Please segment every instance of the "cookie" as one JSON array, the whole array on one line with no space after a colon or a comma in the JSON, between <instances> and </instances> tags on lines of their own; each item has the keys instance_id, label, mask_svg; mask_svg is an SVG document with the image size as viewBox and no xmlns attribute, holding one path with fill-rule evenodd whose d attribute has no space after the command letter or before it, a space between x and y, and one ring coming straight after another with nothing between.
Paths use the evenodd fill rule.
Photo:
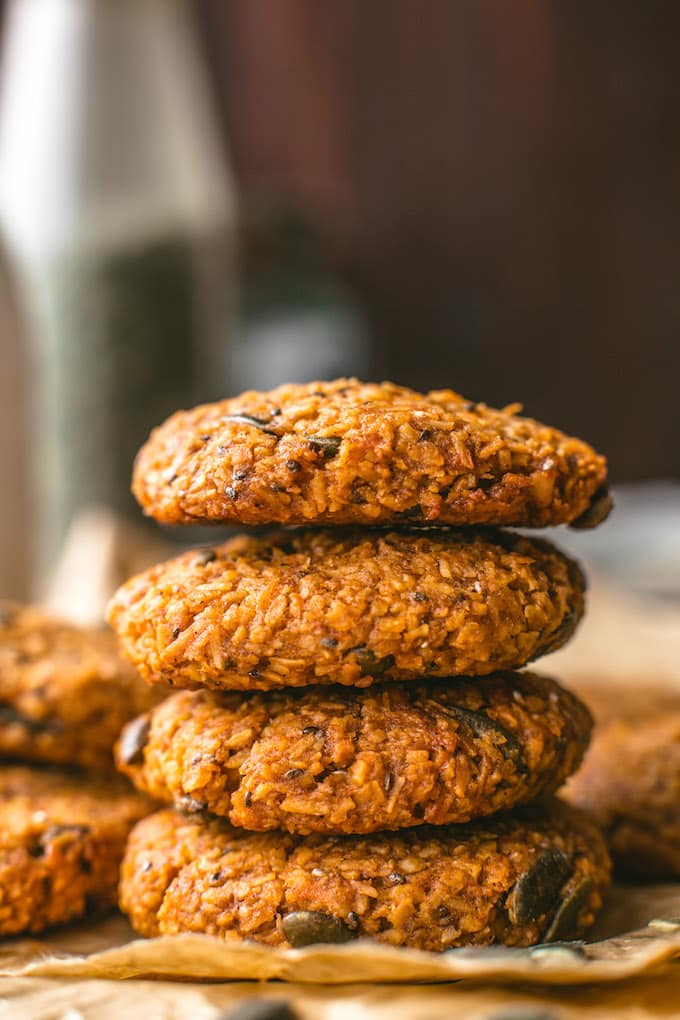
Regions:
<instances>
[{"instance_id":1,"label":"cookie","mask_svg":"<svg viewBox=\"0 0 680 1020\"><path fill-rule=\"evenodd\" d=\"M358 834L428 824L460 822L510 808L556 790L579 765L588 743L592 718L582 702L549 679L526 673L508 673L482 678L472 685L467 679L378 685L362 691L338 687L251 694L181 691L126 727L117 748L118 765L143 792L187 811L205 811L228 818L232 825L252 830L283 829L291 833Z\"/></svg>"},{"instance_id":2,"label":"cookie","mask_svg":"<svg viewBox=\"0 0 680 1020\"><path fill-rule=\"evenodd\" d=\"M584 579L576 565L549 544L502 532L396 531L328 529L291 531L261 536L241 536L217 548L188 553L151 569L122 585L109 606L109 619L127 655L147 680L185 687L247 690L334 683L367 686L376 680L411 680L425 676L478 675L515 668L564 644L583 613Z\"/></svg>"},{"instance_id":3,"label":"cookie","mask_svg":"<svg viewBox=\"0 0 680 1020\"><path fill-rule=\"evenodd\" d=\"M123 725L134 716L158 702L160 694L149 687L119 654L115 637L110 631L85 630L55 619L36 608L0 601L0 757L50 763L79 765L97 769L113 769L112 749Z\"/></svg>"},{"instance_id":4,"label":"cookie","mask_svg":"<svg viewBox=\"0 0 680 1020\"><path fill-rule=\"evenodd\" d=\"M412 519L456 525L546 526L570 522L589 528L605 518L611 505L606 489L606 462L589 445L533 420L518 416L519 404L498 411L446 390L423 394L390 383L368 384L350 378L331 382L282 386L268 393L254 392L174 414L154 432L136 457L132 490L146 513L162 523L225 522L247 524L386 524Z\"/></svg>"},{"instance_id":5,"label":"cookie","mask_svg":"<svg viewBox=\"0 0 680 1020\"><path fill-rule=\"evenodd\" d=\"M595 701L598 720L583 766L565 787L564 794L568 800L591 810L605 832L617 872L621 877L655 881L680 878L680 696L661 692L657 698L647 685L643 697L640 691L631 698L630 692L618 688L611 690L608 705L601 695Z\"/></svg>"},{"instance_id":6,"label":"cookie","mask_svg":"<svg viewBox=\"0 0 680 1020\"><path fill-rule=\"evenodd\" d=\"M390 945L440 951L459 946L499 943L520 946L581 935L594 920L609 878L609 862L602 836L587 816L555 801L463 826L424 827L370 836L302 837L279 833L252 834L233 828L221 819L189 817L167 808L143 821L132 831L121 872L120 903L136 931L147 936L201 931L224 939L248 939L274 946L300 946L315 942L342 942L365 936Z\"/></svg>"},{"instance_id":7,"label":"cookie","mask_svg":"<svg viewBox=\"0 0 680 1020\"><path fill-rule=\"evenodd\" d=\"M128 833L132 826L151 810L151 804L120 778L114 775L99 779L86 778L74 772L19 766L1 766L0 774L0 935L39 931L115 905L119 869Z\"/></svg>"}]
</instances>

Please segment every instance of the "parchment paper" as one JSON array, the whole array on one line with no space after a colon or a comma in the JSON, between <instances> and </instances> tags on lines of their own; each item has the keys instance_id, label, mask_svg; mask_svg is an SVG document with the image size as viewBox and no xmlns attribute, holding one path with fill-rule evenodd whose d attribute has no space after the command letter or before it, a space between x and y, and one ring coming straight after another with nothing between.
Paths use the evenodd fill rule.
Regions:
<instances>
[{"instance_id":1,"label":"parchment paper","mask_svg":"<svg viewBox=\"0 0 680 1020\"><path fill-rule=\"evenodd\" d=\"M612 890L595 935L607 936L588 943L563 943L528 949L486 948L454 950L441 954L390 948L365 939L340 946L315 946L300 950L270 948L250 943L226 943L206 935L169 936L147 940L131 938L131 929L120 915L67 929L41 940L20 940L5 942L0 949L0 976L16 975L115 978L153 977L179 980L277 980L301 983L346 984L360 982L441 982L464 979L547 984L569 984L611 982L638 976L680 956L680 884L651 887L620 887Z\"/></svg>"}]
</instances>

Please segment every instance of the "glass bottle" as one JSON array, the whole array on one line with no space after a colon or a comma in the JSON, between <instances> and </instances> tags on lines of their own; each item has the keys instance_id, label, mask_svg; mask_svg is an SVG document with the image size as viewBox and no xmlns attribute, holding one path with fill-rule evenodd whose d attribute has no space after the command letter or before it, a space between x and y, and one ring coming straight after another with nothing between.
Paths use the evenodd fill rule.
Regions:
<instances>
[{"instance_id":1,"label":"glass bottle","mask_svg":"<svg viewBox=\"0 0 680 1020\"><path fill-rule=\"evenodd\" d=\"M290 380L302 382L345 376L370 377L373 368L370 330L360 305L352 292L337 276L328 263L320 234L302 210L289 201L278 200L252 208L244 219L241 248L241 296L238 328L231 346L228 373L230 383L236 392L252 388L268 389Z\"/></svg>"},{"instance_id":2,"label":"glass bottle","mask_svg":"<svg viewBox=\"0 0 680 1020\"><path fill-rule=\"evenodd\" d=\"M221 150L188 3L183 0L12 0L5 31L0 129L0 219L5 247L12 262L31 343L30 374L33 392L30 411L35 580L37 592L44 589L57 562L70 522L83 509L100 504L122 513L137 512L129 492L132 459L151 428L174 410L212 394L215 379L224 380L232 305L234 198L232 180Z\"/></svg>"}]
</instances>

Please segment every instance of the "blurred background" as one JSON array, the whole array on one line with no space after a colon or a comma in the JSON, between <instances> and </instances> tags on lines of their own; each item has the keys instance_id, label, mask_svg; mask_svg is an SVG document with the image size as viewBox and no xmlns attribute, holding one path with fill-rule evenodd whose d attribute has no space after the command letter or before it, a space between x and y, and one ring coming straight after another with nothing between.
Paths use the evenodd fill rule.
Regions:
<instances>
[{"instance_id":1,"label":"blurred background","mask_svg":"<svg viewBox=\"0 0 680 1020\"><path fill-rule=\"evenodd\" d=\"M528 413L584 437L608 455L621 509L610 524L574 546L628 583L665 598L680 598L680 502L673 480L680 476L680 5L670 0L432 0L342 0L14 0L3 5L0 112L0 217L3 257L0 303L0 596L49 592L65 570L73 586L109 541L100 572L111 570L120 528L130 526L129 548L171 540L144 528L127 488L132 457L150 428L176 407L282 381L355 374L425 388L450 388L497 406L519 399Z\"/></svg>"}]
</instances>

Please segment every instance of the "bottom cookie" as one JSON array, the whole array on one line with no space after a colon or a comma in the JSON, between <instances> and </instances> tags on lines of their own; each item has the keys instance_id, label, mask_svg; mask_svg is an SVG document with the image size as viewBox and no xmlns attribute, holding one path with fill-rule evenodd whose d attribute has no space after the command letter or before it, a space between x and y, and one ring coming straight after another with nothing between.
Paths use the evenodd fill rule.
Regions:
<instances>
[{"instance_id":1,"label":"bottom cookie","mask_svg":"<svg viewBox=\"0 0 680 1020\"><path fill-rule=\"evenodd\" d=\"M130 827L151 810L150 802L116 777L96 781L70 772L17 766L0 767L0 935L34 932L81 917L85 914L109 908L115 904L119 869Z\"/></svg>"},{"instance_id":2,"label":"bottom cookie","mask_svg":"<svg viewBox=\"0 0 680 1020\"><path fill-rule=\"evenodd\" d=\"M120 905L138 933L148 936L186 932L208 933L226 940L248 939L274 946L301 946L317 942L341 942L368 936L388 944L441 952L458 946L500 944L522 946L579 936L593 923L609 880L610 864L604 840L588 816L555 800L477 823L423 828L370 836L298 837L282 833L255 834L236 830L223 820L185 816L172 810L161 810L138 824L130 836L121 874Z\"/></svg>"}]
</instances>

